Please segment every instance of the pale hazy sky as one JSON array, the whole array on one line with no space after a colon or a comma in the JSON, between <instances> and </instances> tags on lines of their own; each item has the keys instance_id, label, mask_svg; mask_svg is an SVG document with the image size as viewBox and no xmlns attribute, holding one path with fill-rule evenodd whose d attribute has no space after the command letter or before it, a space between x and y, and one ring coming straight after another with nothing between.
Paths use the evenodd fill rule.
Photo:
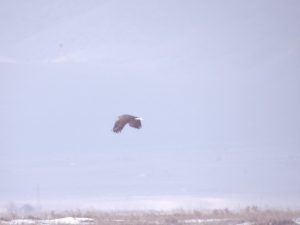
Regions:
<instances>
[{"instance_id":1,"label":"pale hazy sky","mask_svg":"<svg viewBox=\"0 0 300 225\"><path fill-rule=\"evenodd\" d=\"M192 1L132 1L94 1L90 0L82 1L4 1L0 1L0 106L0 200L36 199L39 185L41 198L54 199L64 197L74 198L118 196L213 196L217 195L286 196L300 199L300 1L292 1ZM121 134L110 132L117 116L125 113L143 117L143 127L140 131L126 126Z\"/></svg>"}]
</instances>

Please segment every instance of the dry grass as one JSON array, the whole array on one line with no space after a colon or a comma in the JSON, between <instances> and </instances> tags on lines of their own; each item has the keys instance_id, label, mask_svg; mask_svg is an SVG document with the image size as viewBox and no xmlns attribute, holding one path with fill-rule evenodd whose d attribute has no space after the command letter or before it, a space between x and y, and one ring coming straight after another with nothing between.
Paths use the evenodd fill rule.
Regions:
<instances>
[{"instance_id":1,"label":"dry grass","mask_svg":"<svg viewBox=\"0 0 300 225\"><path fill-rule=\"evenodd\" d=\"M223 225L229 225L242 224L246 222L257 225L261 225L265 224L272 225L282 225L297 224L292 220L300 217L300 211L271 209L262 209L256 206L250 206L238 211L231 211L227 208L223 209L217 209L210 211L204 211L196 210L192 211L176 210L167 212L157 211L109 211L111 212L98 211L92 208L84 211L79 209L75 210L60 212L58 213L54 211L46 212L33 215L28 215L22 216L15 214L8 214L0 218L0 225L2 221L10 221L14 219L32 219L36 220L49 219L54 219L68 217L82 217L94 219L96 225L146 225L156 224L154 225L163 224L173 225L182 224L206 224L213 225L218 224Z\"/></svg>"}]
</instances>

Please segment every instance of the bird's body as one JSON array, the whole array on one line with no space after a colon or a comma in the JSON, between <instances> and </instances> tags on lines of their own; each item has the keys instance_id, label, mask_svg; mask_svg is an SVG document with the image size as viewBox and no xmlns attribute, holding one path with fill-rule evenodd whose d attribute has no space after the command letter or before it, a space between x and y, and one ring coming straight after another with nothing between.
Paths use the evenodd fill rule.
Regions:
<instances>
[{"instance_id":1,"label":"bird's body","mask_svg":"<svg viewBox=\"0 0 300 225\"><path fill-rule=\"evenodd\" d=\"M141 118L134 116L126 114L123 115L119 116L118 115L118 119L115 123L112 131L116 133L120 133L126 124L128 123L129 125L130 126L134 128L139 129L142 127L141 122L142 118Z\"/></svg>"}]
</instances>

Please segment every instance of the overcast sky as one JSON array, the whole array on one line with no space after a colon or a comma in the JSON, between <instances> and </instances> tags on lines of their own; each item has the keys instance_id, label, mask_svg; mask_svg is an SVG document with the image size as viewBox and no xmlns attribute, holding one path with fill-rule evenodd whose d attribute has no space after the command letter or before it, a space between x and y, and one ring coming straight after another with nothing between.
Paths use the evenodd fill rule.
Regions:
<instances>
[{"instance_id":1,"label":"overcast sky","mask_svg":"<svg viewBox=\"0 0 300 225\"><path fill-rule=\"evenodd\" d=\"M64 198L74 199L87 198L151 196L185 196L204 197L240 195L265 199L269 196L284 196L295 199L300 199L300 15L300 2L296 0L282 1L234 1L178 1L174 0L154 1L63 0L59 1L4 1L0 2L0 196L1 201L37 200L37 187L42 202ZM120 135L111 131L117 116L127 113L144 118L141 131L126 126Z\"/></svg>"}]
</instances>

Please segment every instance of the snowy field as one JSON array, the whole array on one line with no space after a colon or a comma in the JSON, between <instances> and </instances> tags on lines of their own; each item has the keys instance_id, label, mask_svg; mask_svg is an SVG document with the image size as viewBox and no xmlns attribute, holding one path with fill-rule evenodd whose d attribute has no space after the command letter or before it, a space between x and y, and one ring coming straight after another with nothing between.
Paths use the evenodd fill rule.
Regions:
<instances>
[{"instance_id":1,"label":"snowy field","mask_svg":"<svg viewBox=\"0 0 300 225\"><path fill-rule=\"evenodd\" d=\"M64 217L66 218L47 220L43 220L25 219L19 219L8 221L2 221L3 224L9 224L13 225L20 224L89 224L94 223L94 219L86 218L82 218Z\"/></svg>"},{"instance_id":2,"label":"snowy field","mask_svg":"<svg viewBox=\"0 0 300 225\"><path fill-rule=\"evenodd\" d=\"M170 225L183 224L195 224L246 225L255 225L270 224L275 225L296 224L300 224L300 208L298 199L291 200L276 198L278 199L232 198L204 198L192 196L165 196L145 197L122 197L93 199L73 199L63 198L59 200L52 199L44 200L41 208L34 207L34 201L3 202L0 206L0 225L37 224L51 225L52 224L82 224L89 225L98 224L117 225L130 224L134 225L147 224L166 224Z\"/></svg>"},{"instance_id":3,"label":"snowy field","mask_svg":"<svg viewBox=\"0 0 300 225\"><path fill-rule=\"evenodd\" d=\"M66 216L66 212L58 213L52 211L49 213L41 213L39 215L32 216L28 215L26 216L8 215L0 217L0 225L23 225L39 224L44 225L67 224L100 225L105 224L114 225L133 224L131 225L146 224L151 224L162 225L166 224L170 225L183 224L208 224L213 225L217 224L224 225L260 225L264 224L283 225L300 224L300 211L282 210L271 209L265 210L260 209L256 206L252 206L238 211L231 211L226 208L224 209L217 209L210 211L186 211L182 210L166 211L117 211L113 212L95 211L92 210L84 212L79 210L72 211L68 211Z\"/></svg>"},{"instance_id":4,"label":"snowy field","mask_svg":"<svg viewBox=\"0 0 300 225\"><path fill-rule=\"evenodd\" d=\"M98 220L93 219L89 218L79 218L67 217L65 218L49 220L43 220L23 219L19 219L8 221L1 221L0 224L18 225L37 224L49 225L56 224L81 224L85 225L92 224L137 224L141 222L143 224L171 224L186 224L217 224L244 225L248 225L263 224L260 222L253 222L245 221L245 222L241 219L202 219L196 219L178 220L156 221L140 221L142 220L133 221L130 219L126 220L122 219ZM273 222L265 224L280 224L284 225L291 224L300 224L300 218L295 218L297 219L277 220Z\"/></svg>"}]
</instances>

